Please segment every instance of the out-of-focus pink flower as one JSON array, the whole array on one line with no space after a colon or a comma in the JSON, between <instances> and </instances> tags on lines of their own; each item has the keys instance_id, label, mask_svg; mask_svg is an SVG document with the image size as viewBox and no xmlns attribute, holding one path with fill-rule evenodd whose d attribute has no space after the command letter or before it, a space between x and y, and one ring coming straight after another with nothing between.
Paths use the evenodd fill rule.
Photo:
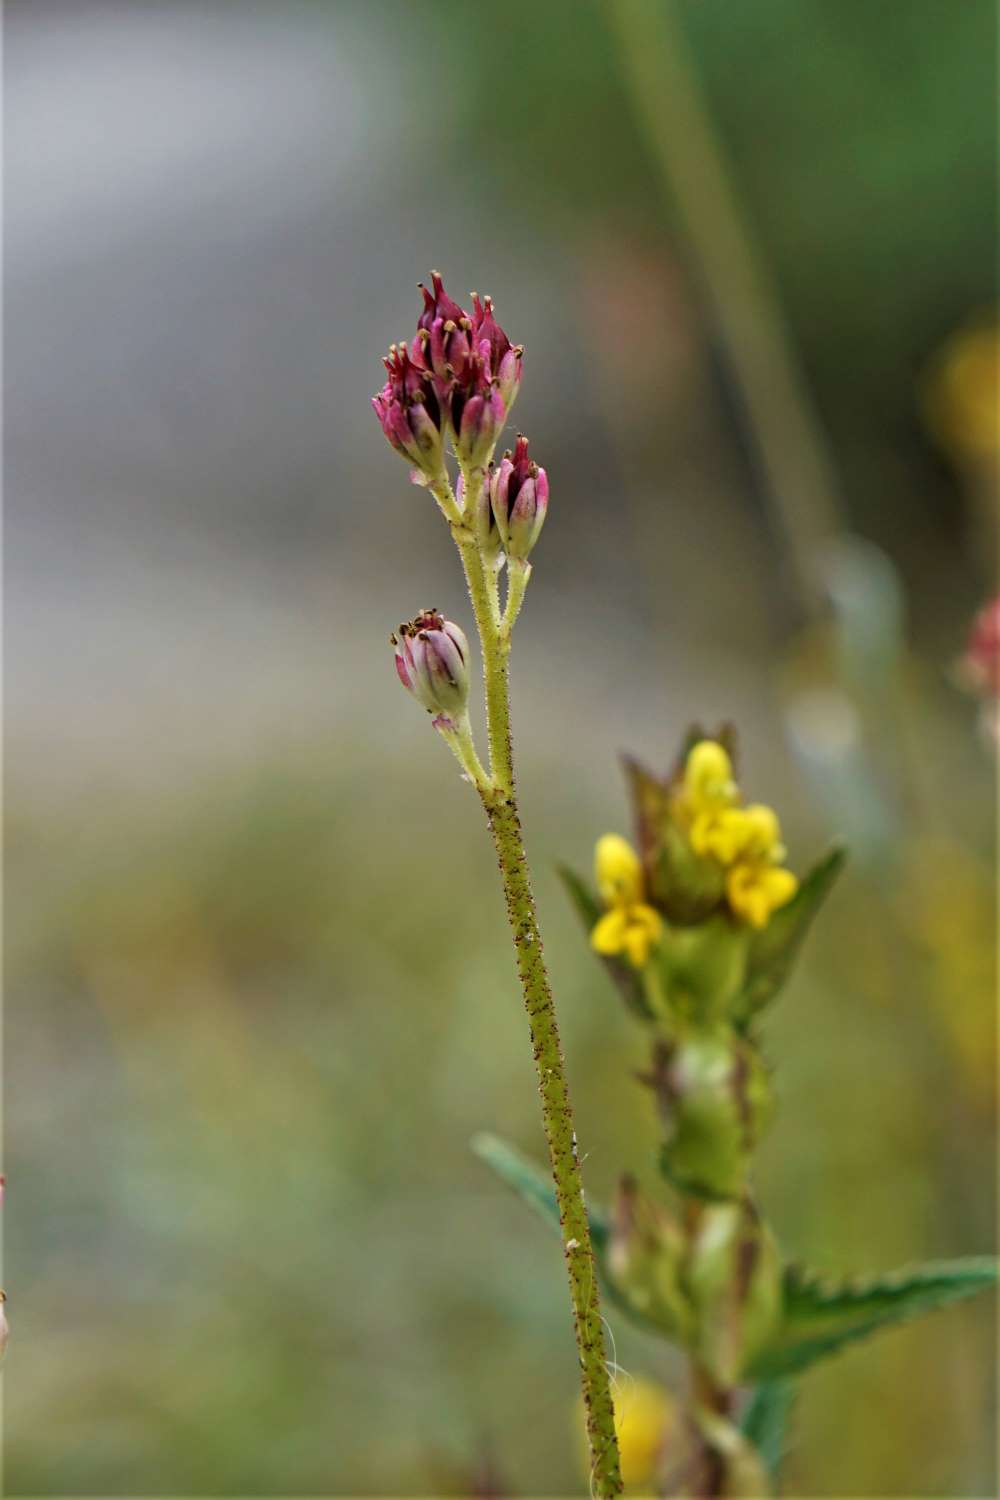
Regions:
<instances>
[{"instance_id":1,"label":"out-of-focus pink flower","mask_svg":"<svg viewBox=\"0 0 1000 1500\"><path fill-rule=\"evenodd\" d=\"M960 667L962 679L970 688L986 698L1000 696L1000 594L978 612L974 619Z\"/></svg>"}]
</instances>

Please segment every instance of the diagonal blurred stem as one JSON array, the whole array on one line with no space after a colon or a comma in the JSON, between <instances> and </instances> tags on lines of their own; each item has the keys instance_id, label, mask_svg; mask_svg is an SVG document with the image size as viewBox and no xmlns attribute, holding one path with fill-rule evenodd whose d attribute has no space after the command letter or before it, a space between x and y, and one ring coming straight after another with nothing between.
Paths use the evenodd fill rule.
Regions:
<instances>
[{"instance_id":1,"label":"diagonal blurred stem","mask_svg":"<svg viewBox=\"0 0 1000 1500\"><path fill-rule=\"evenodd\" d=\"M689 246L694 272L712 312L724 355L746 414L750 436L763 478L764 496L776 531L784 545L799 606L808 617L820 604L814 559L821 544L842 529L842 506L826 437L806 386L765 261L757 249L699 85L676 0L604 0L607 25L616 42L629 100Z\"/></svg>"},{"instance_id":2,"label":"diagonal blurred stem","mask_svg":"<svg viewBox=\"0 0 1000 1500\"><path fill-rule=\"evenodd\" d=\"M542 1115L558 1208L580 1368L590 1457L592 1495L609 1500L623 1493L597 1278L569 1093L553 998L548 979L515 794L510 724L508 669L511 624L527 581L527 569L514 585L513 614L500 617L495 576L487 567L473 528L463 520L450 525L463 565L482 646L490 762L488 783L477 782L495 845L530 1032L542 1106ZM475 516L482 477L468 470L465 474L465 516Z\"/></svg>"}]
</instances>

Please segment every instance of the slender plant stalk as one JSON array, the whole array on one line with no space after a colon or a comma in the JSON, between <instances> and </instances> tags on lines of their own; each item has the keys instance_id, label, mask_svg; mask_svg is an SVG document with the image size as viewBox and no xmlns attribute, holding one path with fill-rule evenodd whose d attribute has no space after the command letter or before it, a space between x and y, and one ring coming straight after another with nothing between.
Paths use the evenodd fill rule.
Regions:
<instances>
[{"instance_id":1,"label":"slender plant stalk","mask_svg":"<svg viewBox=\"0 0 1000 1500\"><path fill-rule=\"evenodd\" d=\"M474 775L496 848L528 1020L542 1104L542 1114L557 1199L572 1306L591 1459L592 1491L603 1500L623 1493L595 1261L592 1248L571 1105L553 998L546 970L515 793L510 724L508 673L511 627L522 600L530 568L523 564L511 572L506 611L501 615L495 574L485 562L472 525L448 515L455 502L449 488L435 488L435 495L450 524L463 566L482 647L490 767L488 776ZM465 472L466 515L476 515L482 473Z\"/></svg>"}]
</instances>

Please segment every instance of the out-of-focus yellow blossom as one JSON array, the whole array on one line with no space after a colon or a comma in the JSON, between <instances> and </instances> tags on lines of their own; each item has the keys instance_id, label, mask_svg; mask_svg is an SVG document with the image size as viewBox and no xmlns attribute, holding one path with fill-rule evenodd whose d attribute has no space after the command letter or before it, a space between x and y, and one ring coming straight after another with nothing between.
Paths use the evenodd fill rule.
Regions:
<instances>
[{"instance_id":1,"label":"out-of-focus yellow blossom","mask_svg":"<svg viewBox=\"0 0 1000 1500\"><path fill-rule=\"evenodd\" d=\"M625 955L636 969L644 967L662 935L662 919L655 909L642 901L643 889L642 867L636 854L626 840L610 833L598 840L595 852L595 876L601 898L609 909L591 931L591 944L596 951L604 956Z\"/></svg>"},{"instance_id":2,"label":"out-of-focus yellow blossom","mask_svg":"<svg viewBox=\"0 0 1000 1500\"><path fill-rule=\"evenodd\" d=\"M664 1458L676 1439L681 1422L681 1414L676 1400L665 1390L651 1381L636 1379L625 1381L614 1395L615 1429L618 1440L622 1479L629 1496L652 1493ZM584 1431L582 1399L577 1404L579 1430ZM584 1447L583 1453L586 1460L588 1451Z\"/></svg>"},{"instance_id":3,"label":"out-of-focus yellow blossom","mask_svg":"<svg viewBox=\"0 0 1000 1500\"><path fill-rule=\"evenodd\" d=\"M735 805L738 799L738 789L734 779L731 760L724 748L717 741L705 740L695 743L688 755L683 776L683 800L690 822L690 844L695 853L702 857L712 857L725 866L730 864L738 852L744 833L743 814Z\"/></svg>"},{"instance_id":4,"label":"out-of-focus yellow blossom","mask_svg":"<svg viewBox=\"0 0 1000 1500\"><path fill-rule=\"evenodd\" d=\"M598 840L595 849L595 878L602 901L609 907L635 902L641 899L643 883L642 869L638 856L626 839L616 834L606 834Z\"/></svg>"},{"instance_id":5,"label":"out-of-focus yellow blossom","mask_svg":"<svg viewBox=\"0 0 1000 1500\"><path fill-rule=\"evenodd\" d=\"M773 912L791 900L798 890L798 880L789 870L764 862L736 863L728 872L726 882L727 898L732 911L755 928L761 929L766 926Z\"/></svg>"},{"instance_id":6,"label":"out-of-focus yellow blossom","mask_svg":"<svg viewBox=\"0 0 1000 1500\"><path fill-rule=\"evenodd\" d=\"M693 814L708 813L730 807L737 801L738 792L729 755L718 741L703 740L694 745L688 755L684 773L684 794L690 810Z\"/></svg>"},{"instance_id":7,"label":"out-of-focus yellow blossom","mask_svg":"<svg viewBox=\"0 0 1000 1500\"><path fill-rule=\"evenodd\" d=\"M979 322L961 330L950 339L935 361L924 383L925 408L929 424L940 441L961 458L975 460L994 459L1000 446L1000 330L994 322Z\"/></svg>"},{"instance_id":8,"label":"out-of-focus yellow blossom","mask_svg":"<svg viewBox=\"0 0 1000 1500\"><path fill-rule=\"evenodd\" d=\"M765 927L772 913L792 899L799 887L795 875L780 866L786 855L777 814L767 805L738 806L739 790L735 782L729 755L717 741L699 741L688 754L683 781L683 800L690 822L688 837L693 852L702 858L711 858L727 869L726 892L730 908L736 916L758 929Z\"/></svg>"},{"instance_id":9,"label":"out-of-focus yellow blossom","mask_svg":"<svg viewBox=\"0 0 1000 1500\"><path fill-rule=\"evenodd\" d=\"M762 860L777 865L784 859L787 852L781 840L780 824L776 813L768 806L761 804L753 804L742 810L743 841L739 853L740 859L754 862Z\"/></svg>"}]
</instances>

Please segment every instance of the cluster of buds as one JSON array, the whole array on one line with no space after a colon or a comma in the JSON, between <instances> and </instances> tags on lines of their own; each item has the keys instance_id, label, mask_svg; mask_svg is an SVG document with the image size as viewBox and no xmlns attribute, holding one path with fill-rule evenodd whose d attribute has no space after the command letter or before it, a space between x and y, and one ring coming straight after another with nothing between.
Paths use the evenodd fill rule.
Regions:
<instances>
[{"instance_id":1,"label":"cluster of buds","mask_svg":"<svg viewBox=\"0 0 1000 1500\"><path fill-rule=\"evenodd\" d=\"M462 464L473 468L487 464L518 392L523 349L513 345L496 320L491 298L472 295L472 309L468 312L447 295L439 273L433 272L431 289L421 285L424 302L412 343L394 344L384 362L389 379L371 401L389 442L412 466L417 482L434 484L443 478L446 438Z\"/></svg>"},{"instance_id":2,"label":"cluster of buds","mask_svg":"<svg viewBox=\"0 0 1000 1500\"><path fill-rule=\"evenodd\" d=\"M460 627L444 618L438 611L431 609L420 612L412 621L402 624L389 641L394 646L396 670L400 680L428 712L447 722L465 712L469 693L469 642Z\"/></svg>"},{"instance_id":3,"label":"cluster of buds","mask_svg":"<svg viewBox=\"0 0 1000 1500\"><path fill-rule=\"evenodd\" d=\"M423 304L413 341L394 344L384 361L388 380L371 401L388 442L411 464L411 479L432 490L461 547L476 549L473 561L465 554L466 570L480 571L485 584L476 618L480 631L496 632L507 645L531 570L528 559L543 526L548 506L548 474L529 455L528 439L518 434L514 448L494 464L493 453L519 389L523 352L497 323L492 298L471 294L471 310L465 310L448 295L436 270L429 288L421 284ZM462 630L433 611L424 611L392 637L399 680L433 716L446 738L465 714L468 695L468 644ZM474 781L474 748L467 719L452 746ZM510 565L506 610L500 615L498 575L505 561ZM446 460L449 448L458 462L459 471L453 492Z\"/></svg>"}]
</instances>

